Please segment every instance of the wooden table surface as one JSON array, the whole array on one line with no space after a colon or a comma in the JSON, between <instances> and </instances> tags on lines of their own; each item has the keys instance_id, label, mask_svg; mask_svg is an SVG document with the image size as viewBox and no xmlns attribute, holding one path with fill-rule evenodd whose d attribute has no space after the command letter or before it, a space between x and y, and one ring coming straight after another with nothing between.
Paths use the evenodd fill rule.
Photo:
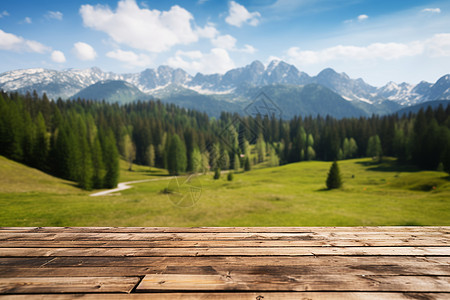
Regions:
<instances>
[{"instance_id":1,"label":"wooden table surface","mask_svg":"<svg viewBox=\"0 0 450 300\"><path fill-rule=\"evenodd\" d=\"M450 299L450 227L213 227L191 228L139 227L114 228L110 227L45 227L0 227L0 299L173 299L254 299L258 300L279 299Z\"/></svg>"}]
</instances>

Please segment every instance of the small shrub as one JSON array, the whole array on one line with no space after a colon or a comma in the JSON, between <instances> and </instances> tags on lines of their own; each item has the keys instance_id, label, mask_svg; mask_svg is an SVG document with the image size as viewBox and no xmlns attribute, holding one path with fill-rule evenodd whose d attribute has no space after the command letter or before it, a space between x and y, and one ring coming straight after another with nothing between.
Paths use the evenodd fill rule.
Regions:
<instances>
[{"instance_id":1,"label":"small shrub","mask_svg":"<svg viewBox=\"0 0 450 300\"><path fill-rule=\"evenodd\" d=\"M231 172L229 172L227 176L227 180L229 181L233 181L233 173Z\"/></svg>"},{"instance_id":2,"label":"small shrub","mask_svg":"<svg viewBox=\"0 0 450 300\"><path fill-rule=\"evenodd\" d=\"M214 180L218 180L219 179L221 174L220 172L220 168L216 168L215 171L213 178Z\"/></svg>"},{"instance_id":3,"label":"small shrub","mask_svg":"<svg viewBox=\"0 0 450 300\"><path fill-rule=\"evenodd\" d=\"M173 192L173 190L168 187L164 188L161 192L161 193L166 194L172 194Z\"/></svg>"}]
</instances>

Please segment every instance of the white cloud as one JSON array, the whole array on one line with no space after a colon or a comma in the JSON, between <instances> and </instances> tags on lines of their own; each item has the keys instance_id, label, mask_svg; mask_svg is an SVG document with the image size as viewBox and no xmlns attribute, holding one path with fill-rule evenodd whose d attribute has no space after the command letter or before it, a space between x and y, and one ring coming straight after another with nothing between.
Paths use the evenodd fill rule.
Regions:
<instances>
[{"instance_id":1,"label":"white cloud","mask_svg":"<svg viewBox=\"0 0 450 300\"><path fill-rule=\"evenodd\" d=\"M197 28L196 31L200 37L211 39L215 37L219 34L219 32L212 23L209 23L202 28Z\"/></svg>"},{"instance_id":2,"label":"white cloud","mask_svg":"<svg viewBox=\"0 0 450 300\"><path fill-rule=\"evenodd\" d=\"M442 33L440 34L436 34L431 38L426 41L427 49L426 49L428 53L431 57L449 57L450 55L450 33Z\"/></svg>"},{"instance_id":3,"label":"white cloud","mask_svg":"<svg viewBox=\"0 0 450 300\"><path fill-rule=\"evenodd\" d=\"M441 9L439 8L426 8L424 9L420 12L431 13L441 13Z\"/></svg>"},{"instance_id":4,"label":"white cloud","mask_svg":"<svg viewBox=\"0 0 450 300\"><path fill-rule=\"evenodd\" d=\"M36 41L31 40L27 40L19 36L9 33L5 32L0 29L0 50L6 50L18 52L29 52L44 53L50 51L50 48Z\"/></svg>"},{"instance_id":5,"label":"white cloud","mask_svg":"<svg viewBox=\"0 0 450 300\"><path fill-rule=\"evenodd\" d=\"M251 54L256 52L256 50L253 46L246 44L245 43L244 48L236 48L236 41L237 41L233 36L226 34L228 35L223 35L219 36L216 38L211 40L212 44L217 48L220 48L225 49L231 51L241 52L245 53L249 53Z\"/></svg>"},{"instance_id":6,"label":"white cloud","mask_svg":"<svg viewBox=\"0 0 450 300\"><path fill-rule=\"evenodd\" d=\"M349 19L344 21L344 23L349 24L350 24L356 21L359 22L363 22L369 18L369 16L365 14L363 14L359 15L356 19Z\"/></svg>"},{"instance_id":7,"label":"white cloud","mask_svg":"<svg viewBox=\"0 0 450 300\"><path fill-rule=\"evenodd\" d=\"M62 20L63 18L63 13L62 13L58 11L48 11L46 15L45 16L46 18L51 19Z\"/></svg>"},{"instance_id":8,"label":"white cloud","mask_svg":"<svg viewBox=\"0 0 450 300\"><path fill-rule=\"evenodd\" d=\"M150 57L144 54L137 54L131 51L124 51L120 49L116 49L118 50L111 51L106 54L106 56L120 61L133 66L146 66L151 64L151 60Z\"/></svg>"},{"instance_id":9,"label":"white cloud","mask_svg":"<svg viewBox=\"0 0 450 300\"><path fill-rule=\"evenodd\" d=\"M302 50L297 47L292 47L287 50L287 59L290 61L300 65L307 65L321 63L336 60L354 60L358 61L379 59L386 60L392 60L407 57L411 57L424 54L433 57L437 57L450 56L450 33L435 34L432 38L420 41L416 41L409 43L374 43L364 47L347 45L348 46L340 45L316 51L308 50Z\"/></svg>"},{"instance_id":10,"label":"white cloud","mask_svg":"<svg viewBox=\"0 0 450 300\"><path fill-rule=\"evenodd\" d=\"M44 45L36 41L30 40L25 40L25 48L27 52L45 53L51 50L51 48Z\"/></svg>"},{"instance_id":11,"label":"white cloud","mask_svg":"<svg viewBox=\"0 0 450 300\"><path fill-rule=\"evenodd\" d=\"M97 55L93 47L86 43L82 42L78 42L74 44L74 46L73 51L77 58L84 61L89 60L93 60L95 59Z\"/></svg>"},{"instance_id":12,"label":"white cloud","mask_svg":"<svg viewBox=\"0 0 450 300\"><path fill-rule=\"evenodd\" d=\"M4 17L5 16L9 16L9 14L5 9L4 11L0 13L0 18Z\"/></svg>"},{"instance_id":13,"label":"white cloud","mask_svg":"<svg viewBox=\"0 0 450 300\"><path fill-rule=\"evenodd\" d=\"M361 22L367 20L369 18L368 15L364 14L362 14L358 16L357 19L360 23Z\"/></svg>"},{"instance_id":14,"label":"white cloud","mask_svg":"<svg viewBox=\"0 0 450 300\"><path fill-rule=\"evenodd\" d=\"M32 23L32 19L29 17L25 17L25 20L24 18L23 23L30 24Z\"/></svg>"},{"instance_id":15,"label":"white cloud","mask_svg":"<svg viewBox=\"0 0 450 300\"><path fill-rule=\"evenodd\" d=\"M58 50L56 50L51 53L51 57L52 61L53 61L57 63L62 63L66 62L66 59L64 53Z\"/></svg>"},{"instance_id":16,"label":"white cloud","mask_svg":"<svg viewBox=\"0 0 450 300\"><path fill-rule=\"evenodd\" d=\"M251 13L243 6L232 0L229 4L229 14L225 19L226 22L231 25L235 26L240 27L245 23L247 23L252 26L255 26L259 24L259 20L261 16L259 12L253 12Z\"/></svg>"},{"instance_id":17,"label":"white cloud","mask_svg":"<svg viewBox=\"0 0 450 300\"><path fill-rule=\"evenodd\" d=\"M240 49L237 49L237 51L238 51L251 54L255 53L257 50L257 49L250 45L246 44L245 43L244 48Z\"/></svg>"},{"instance_id":18,"label":"white cloud","mask_svg":"<svg viewBox=\"0 0 450 300\"><path fill-rule=\"evenodd\" d=\"M194 28L191 24L194 18L190 12L177 5L173 6L167 11L152 10L145 8L141 8L136 4L135 0L120 0L118 4L116 11L112 11L108 6L96 5L98 6L84 5L81 6L80 11L84 25L90 28L107 33L114 41L120 44L124 44L130 47L157 53L169 50L172 46L180 44L189 44L198 41L199 37L209 36L210 37L217 34L210 24L203 28Z\"/></svg>"},{"instance_id":19,"label":"white cloud","mask_svg":"<svg viewBox=\"0 0 450 300\"><path fill-rule=\"evenodd\" d=\"M199 72L207 74L216 73L223 73L235 67L233 60L229 56L228 52L224 49L218 48L213 48L210 52L205 54L199 51L177 51L174 57L169 58L167 62L168 65L175 68L181 68L193 74Z\"/></svg>"},{"instance_id":20,"label":"white cloud","mask_svg":"<svg viewBox=\"0 0 450 300\"><path fill-rule=\"evenodd\" d=\"M219 36L211 41L214 46L218 48L223 48L229 50L231 50L235 48L236 40L233 36L226 34L228 35L223 35Z\"/></svg>"}]
</instances>

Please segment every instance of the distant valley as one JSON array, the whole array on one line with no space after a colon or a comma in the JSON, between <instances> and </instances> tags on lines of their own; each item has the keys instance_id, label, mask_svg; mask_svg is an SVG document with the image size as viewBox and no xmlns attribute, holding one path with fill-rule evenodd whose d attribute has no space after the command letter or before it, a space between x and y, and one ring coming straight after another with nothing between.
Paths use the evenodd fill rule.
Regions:
<instances>
[{"instance_id":1,"label":"distant valley","mask_svg":"<svg viewBox=\"0 0 450 300\"><path fill-rule=\"evenodd\" d=\"M161 66L156 69L147 69L139 73L123 74L102 71L98 68L79 70L70 69L61 71L42 69L30 69L10 71L0 74L0 89L24 93L36 90L38 94L46 93L49 98L75 99L80 98L125 103L141 100L160 99L164 102L170 102L188 108L206 112L211 116L219 116L221 111L226 111L243 113L243 109L262 92L281 110L281 117L288 119L296 115L330 115L337 118L366 116L374 113L381 115L391 113L410 106L436 100L450 100L450 75L442 76L435 84L423 81L416 85L390 82L382 87L375 87L368 84L362 79L353 79L344 73L338 73L329 68L325 69L316 76L312 76L300 71L294 66L281 61L272 61L267 67L257 60L248 65L231 70L223 74L213 74L207 75L199 73L193 76L181 69L174 69L167 66Z\"/></svg>"}]
</instances>

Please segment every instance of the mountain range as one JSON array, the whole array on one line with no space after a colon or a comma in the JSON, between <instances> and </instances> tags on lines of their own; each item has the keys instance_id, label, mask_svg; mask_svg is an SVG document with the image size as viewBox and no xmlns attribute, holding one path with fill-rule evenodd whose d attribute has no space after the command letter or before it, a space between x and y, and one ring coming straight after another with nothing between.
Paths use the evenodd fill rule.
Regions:
<instances>
[{"instance_id":1,"label":"mountain range","mask_svg":"<svg viewBox=\"0 0 450 300\"><path fill-rule=\"evenodd\" d=\"M281 109L283 118L289 118L295 115L331 115L338 118L391 113L408 106L435 100L450 100L450 74L443 76L434 84L423 81L416 85L390 82L381 87L375 87L368 84L362 79L353 79L344 73L338 73L330 68L325 69L315 76L311 76L299 70L294 66L282 61L274 60L266 67L259 60L243 67L230 70L223 74L207 74L197 73L194 77L181 69L176 69L166 66L161 66L156 69L147 69L139 73L119 74L103 71L96 67L82 70L70 69L60 71L44 69L28 69L11 71L0 74L0 90L24 92L36 90L39 94L46 93L49 98L56 99L83 98L125 103L137 100L146 100L156 98L188 108L204 111L213 116L218 116L222 110L242 113L244 108L262 92Z\"/></svg>"}]
</instances>

